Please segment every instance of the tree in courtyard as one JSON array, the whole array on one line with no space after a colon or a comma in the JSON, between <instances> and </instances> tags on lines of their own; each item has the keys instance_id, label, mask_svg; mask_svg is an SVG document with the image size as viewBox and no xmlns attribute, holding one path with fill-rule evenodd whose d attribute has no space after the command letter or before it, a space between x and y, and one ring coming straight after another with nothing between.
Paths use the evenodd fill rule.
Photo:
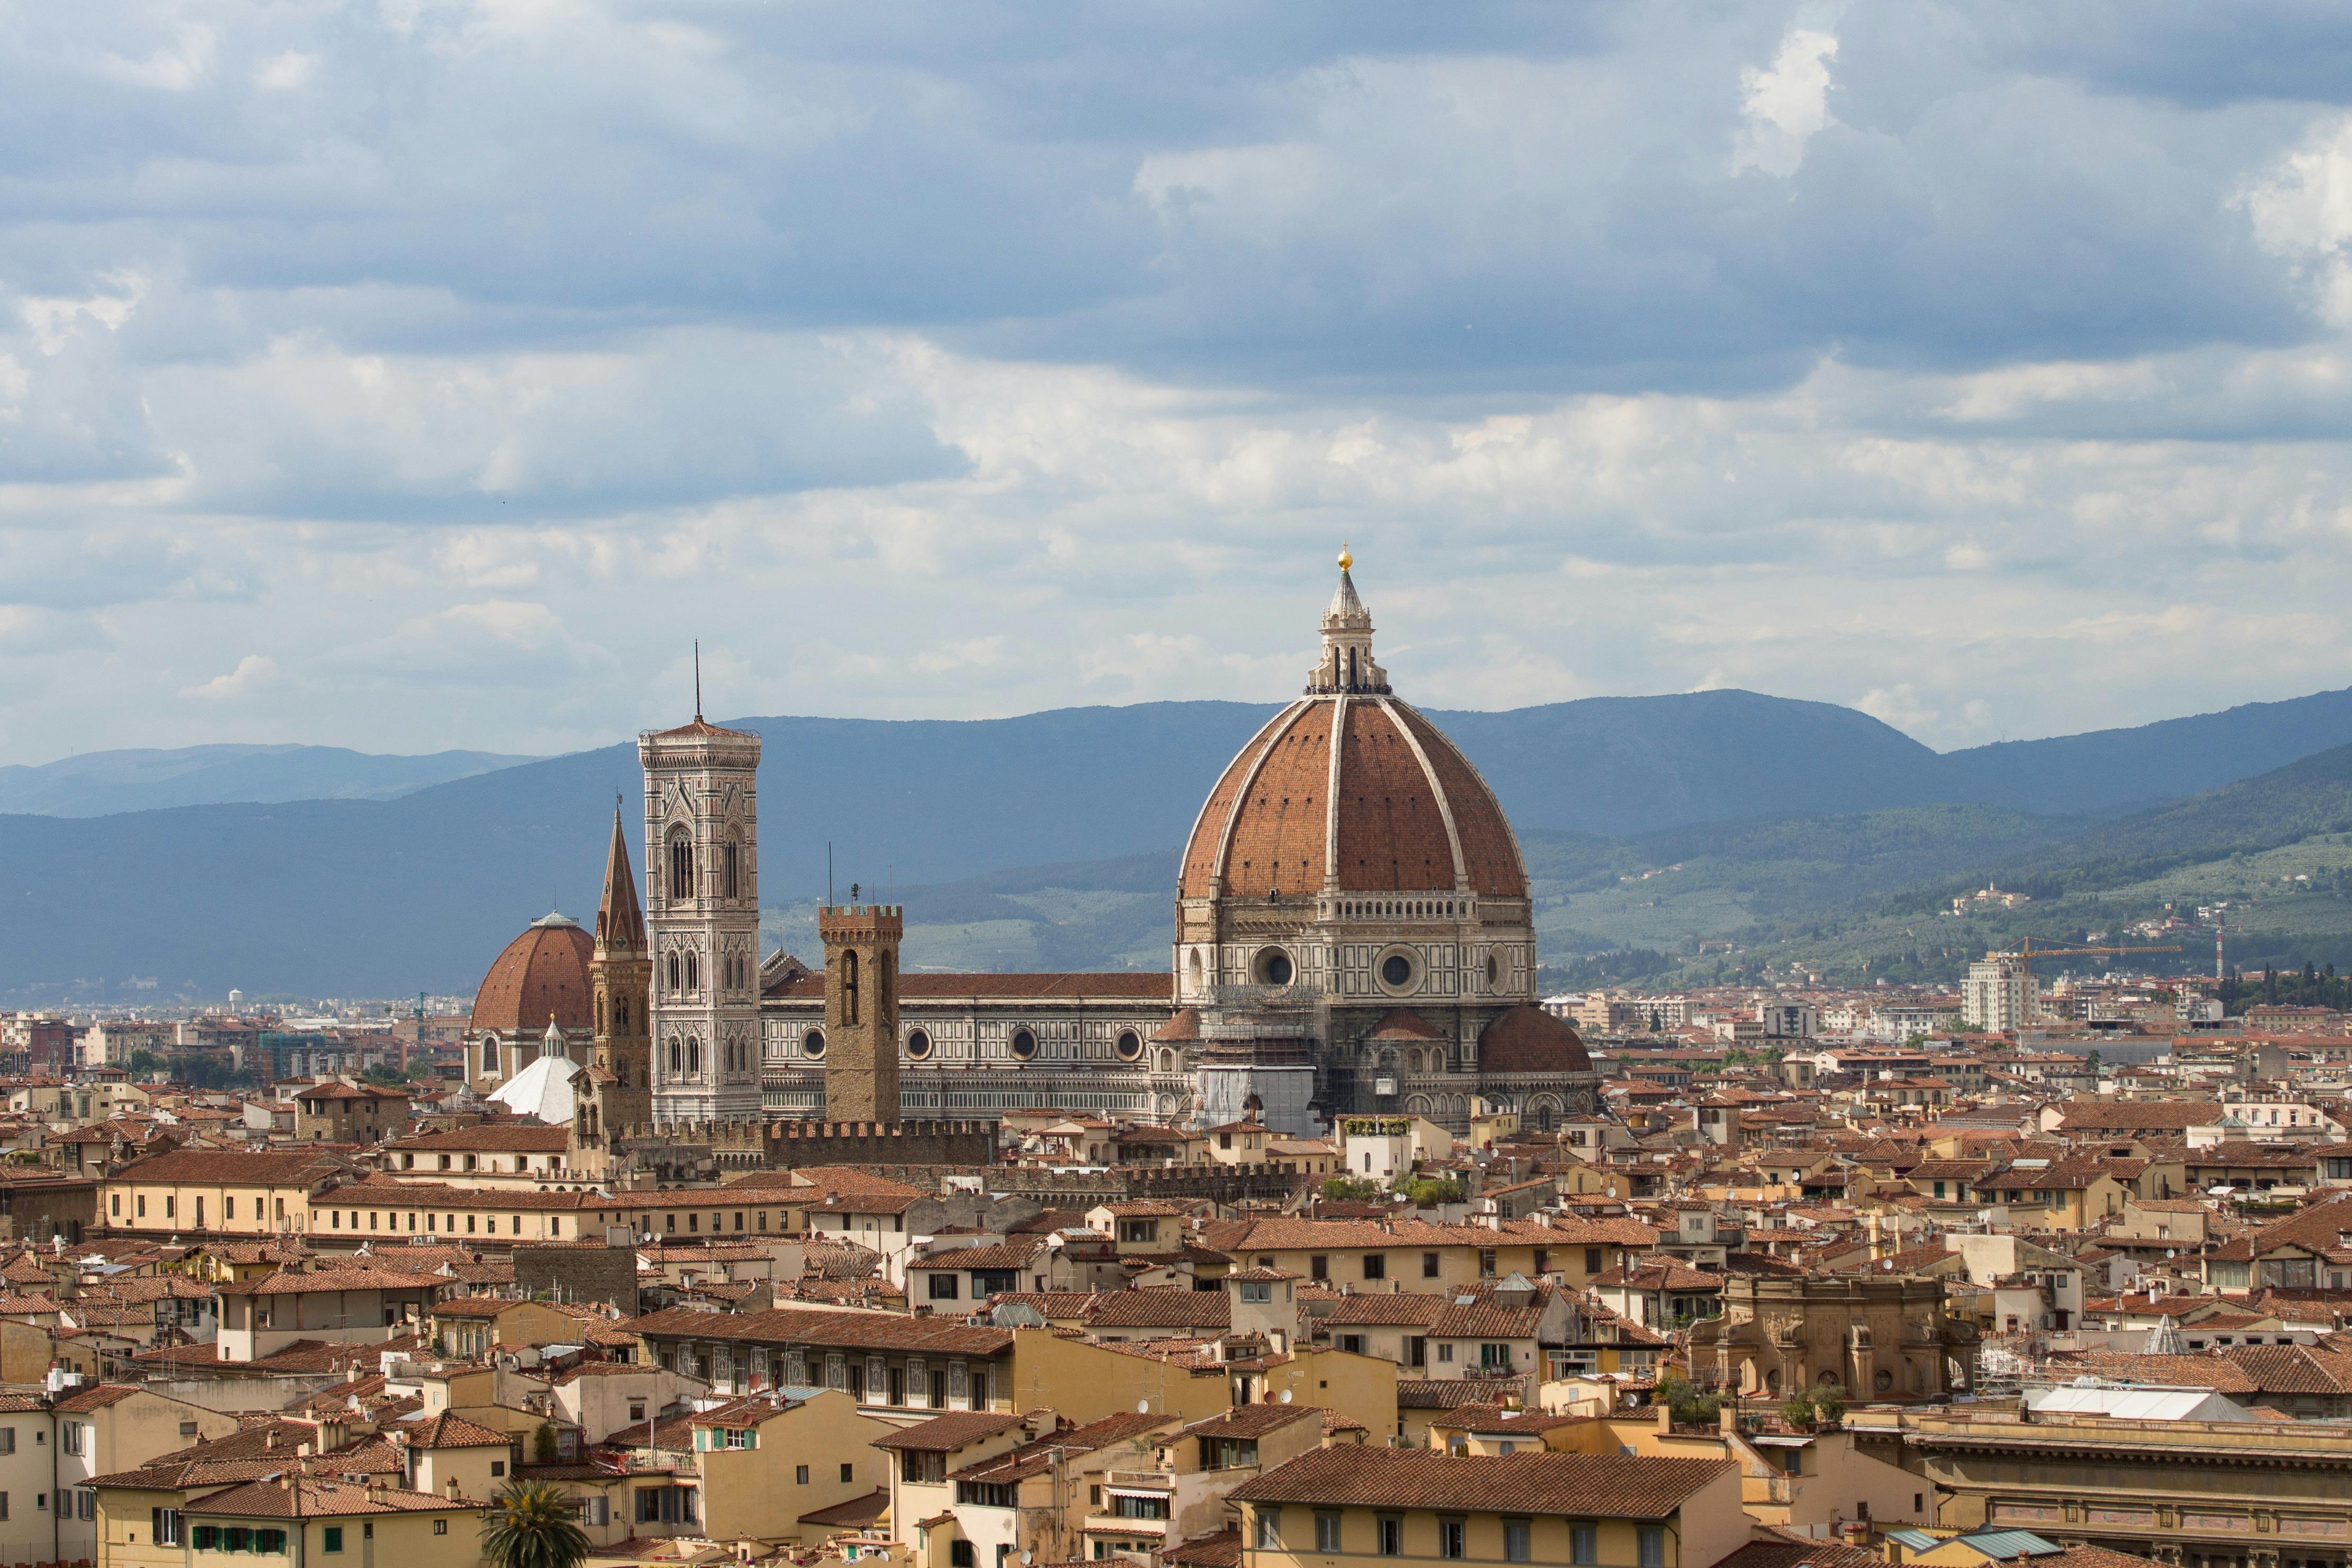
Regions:
<instances>
[{"instance_id":1,"label":"tree in courtyard","mask_svg":"<svg viewBox=\"0 0 2352 1568\"><path fill-rule=\"evenodd\" d=\"M576 1521L572 1503L559 1487L546 1481L515 1479L503 1488L485 1513L482 1532L483 1553L493 1568L581 1568L592 1545Z\"/></svg>"}]
</instances>

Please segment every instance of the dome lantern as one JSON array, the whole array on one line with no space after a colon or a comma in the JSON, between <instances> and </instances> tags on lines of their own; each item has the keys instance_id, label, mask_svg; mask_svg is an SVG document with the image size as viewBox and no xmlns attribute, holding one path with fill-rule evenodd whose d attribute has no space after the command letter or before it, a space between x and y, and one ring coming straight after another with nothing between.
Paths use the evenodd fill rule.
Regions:
<instances>
[{"instance_id":1,"label":"dome lantern","mask_svg":"<svg viewBox=\"0 0 2352 1568\"><path fill-rule=\"evenodd\" d=\"M1358 595L1350 576L1353 555L1344 545L1339 558L1340 572L1334 595L1321 620L1322 655L1310 675L1305 690L1310 695L1340 693L1385 695L1390 689L1384 670L1373 660L1371 641L1373 628L1370 613Z\"/></svg>"}]
</instances>

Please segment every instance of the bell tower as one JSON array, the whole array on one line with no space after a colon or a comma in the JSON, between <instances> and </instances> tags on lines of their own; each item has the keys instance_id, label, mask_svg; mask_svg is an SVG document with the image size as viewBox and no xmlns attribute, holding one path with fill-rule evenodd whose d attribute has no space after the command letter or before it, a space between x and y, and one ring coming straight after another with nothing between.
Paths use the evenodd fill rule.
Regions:
<instances>
[{"instance_id":1,"label":"bell tower","mask_svg":"<svg viewBox=\"0 0 2352 1568\"><path fill-rule=\"evenodd\" d=\"M903 910L900 906L855 905L820 909L818 924L825 958L825 1115L827 1120L892 1122L899 1121L898 954L903 933Z\"/></svg>"},{"instance_id":2,"label":"bell tower","mask_svg":"<svg viewBox=\"0 0 2352 1568\"><path fill-rule=\"evenodd\" d=\"M709 724L698 713L690 724L639 735L639 755L645 773L646 898L651 997L651 1112L656 1127L713 1120L755 1120L761 1112L758 1009L759 929L756 775L762 743L757 734Z\"/></svg>"},{"instance_id":3,"label":"bell tower","mask_svg":"<svg viewBox=\"0 0 2352 1568\"><path fill-rule=\"evenodd\" d=\"M595 922L590 970L594 1014L594 1032L590 1075L593 1099L574 1118L574 1145L603 1157L619 1131L650 1121L650 1009L653 964L617 800L603 894Z\"/></svg>"}]
</instances>

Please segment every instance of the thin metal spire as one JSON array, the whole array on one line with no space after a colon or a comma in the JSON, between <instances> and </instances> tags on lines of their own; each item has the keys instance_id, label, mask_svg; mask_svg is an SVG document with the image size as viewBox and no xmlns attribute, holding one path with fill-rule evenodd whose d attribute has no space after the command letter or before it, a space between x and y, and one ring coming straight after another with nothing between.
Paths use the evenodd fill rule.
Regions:
<instances>
[{"instance_id":1,"label":"thin metal spire","mask_svg":"<svg viewBox=\"0 0 2352 1568\"><path fill-rule=\"evenodd\" d=\"M699 671L698 637L694 643L695 715L698 721L702 720L702 696Z\"/></svg>"}]
</instances>

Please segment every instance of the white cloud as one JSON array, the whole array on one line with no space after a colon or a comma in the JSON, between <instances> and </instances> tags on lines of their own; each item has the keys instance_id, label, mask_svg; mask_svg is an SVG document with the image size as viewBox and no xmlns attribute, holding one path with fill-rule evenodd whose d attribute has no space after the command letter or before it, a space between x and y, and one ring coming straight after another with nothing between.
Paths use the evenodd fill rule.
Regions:
<instances>
[{"instance_id":1,"label":"white cloud","mask_svg":"<svg viewBox=\"0 0 2352 1568\"><path fill-rule=\"evenodd\" d=\"M1935 710L1924 705L1911 684L1898 683L1891 688L1873 688L1853 701L1853 707L1895 728L1914 733L1935 729L1938 716Z\"/></svg>"},{"instance_id":2,"label":"white cloud","mask_svg":"<svg viewBox=\"0 0 2352 1568\"><path fill-rule=\"evenodd\" d=\"M136 271L125 270L109 274L103 280L111 286L109 291L77 297L24 296L18 301L18 310L41 353L55 356L79 333L80 322L86 320L116 332L130 320L148 289L147 279Z\"/></svg>"},{"instance_id":3,"label":"white cloud","mask_svg":"<svg viewBox=\"0 0 2352 1568\"><path fill-rule=\"evenodd\" d=\"M1797 173L1811 138L1832 121L1826 104L1831 83L1830 62L1837 57L1840 40L1830 33L1799 27L1785 35L1769 68L1745 68L1741 74L1743 126L1737 138L1731 165L1734 174L1749 167L1783 178Z\"/></svg>"},{"instance_id":4,"label":"white cloud","mask_svg":"<svg viewBox=\"0 0 2352 1568\"><path fill-rule=\"evenodd\" d=\"M257 86L274 90L290 90L306 85L311 79L319 65L319 56L294 50L287 50L262 60L254 69L253 79Z\"/></svg>"},{"instance_id":5,"label":"white cloud","mask_svg":"<svg viewBox=\"0 0 2352 1568\"><path fill-rule=\"evenodd\" d=\"M1686 7L1458 8L1442 32L1365 7L1276 27L1255 16L1106 20L1081 59L1047 18L1003 8L985 26L614 0L386 5L363 26L305 7L132 0L26 11L0 39L0 103L40 132L0 142L0 746L16 749L236 738L529 750L594 742L674 710L683 647L698 634L746 705L932 716L1161 697L1278 698L1298 683L1338 540L1351 538L1401 690L1440 706L1730 685L1878 706L1941 745L2009 733L2048 732L2344 683L2352 651L2330 595L2352 523L2352 311L2326 312L2352 254L2352 119L2309 110L2336 89L2265 13L2219 50L2183 13L2155 7L2122 46L2063 9L1808 8L1799 24ZM173 700L236 678L259 624L287 671L248 702Z\"/></svg>"},{"instance_id":6,"label":"white cloud","mask_svg":"<svg viewBox=\"0 0 2352 1568\"><path fill-rule=\"evenodd\" d=\"M194 685L181 688L179 693L183 698L209 702L229 701L247 698L276 683L279 674L278 663L268 656L255 654L243 657L232 670Z\"/></svg>"},{"instance_id":7,"label":"white cloud","mask_svg":"<svg viewBox=\"0 0 2352 1568\"><path fill-rule=\"evenodd\" d=\"M2352 327L2352 262L2346 250L2352 238L2352 114L2332 114L2315 123L2302 144L2275 162L2263 174L2249 182L2237 197L2248 212L2256 241L2266 250L2286 258L2312 280L2326 320L2338 328Z\"/></svg>"}]
</instances>

